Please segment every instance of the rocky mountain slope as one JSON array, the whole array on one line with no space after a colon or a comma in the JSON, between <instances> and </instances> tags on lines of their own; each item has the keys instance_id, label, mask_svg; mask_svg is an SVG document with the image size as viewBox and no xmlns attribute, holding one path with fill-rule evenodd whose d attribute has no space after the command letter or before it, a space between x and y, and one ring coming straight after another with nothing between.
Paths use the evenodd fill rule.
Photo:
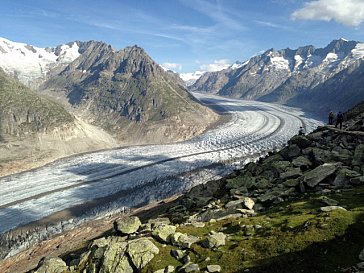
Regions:
<instances>
[{"instance_id":1,"label":"rocky mountain slope","mask_svg":"<svg viewBox=\"0 0 364 273\"><path fill-rule=\"evenodd\" d=\"M9 75L17 79L27 86L35 88L47 78L47 74L53 69L59 68L63 68L74 60L80 55L79 50L79 42L60 45L54 48L41 48L26 44L14 42L0 37L0 67Z\"/></svg>"},{"instance_id":2,"label":"rocky mountain slope","mask_svg":"<svg viewBox=\"0 0 364 273\"><path fill-rule=\"evenodd\" d=\"M22 170L27 167L33 166L34 167L58 157L99 148L111 147L117 143L110 136L98 129L84 123L78 120L58 104L32 91L16 80L11 78L0 69L0 151L1 155L0 164L0 174L2 175Z\"/></svg>"},{"instance_id":3,"label":"rocky mountain slope","mask_svg":"<svg viewBox=\"0 0 364 273\"><path fill-rule=\"evenodd\" d=\"M114 227L110 229L99 238L72 246L79 251L68 252L58 258L52 257L42 259L37 267L37 272L124 272L246 272L309 272L359 272L363 271L364 252L363 248L364 208L363 196L364 192L364 144L363 105L360 104L345 115L350 119L345 122L345 130L339 130L331 126L323 126L307 136L294 136L283 150L271 153L255 163L250 163L226 178L193 188L189 193L170 203L163 203L151 210L142 212L138 217L122 216L114 222ZM4 272L25 272L15 270L13 262L18 261L15 256L0 266ZM23 255L29 265L29 258L38 251L33 249ZM92 227L83 227L72 235L90 232ZM78 240L73 236L68 246ZM17 269L23 264L17 262Z\"/></svg>"},{"instance_id":4,"label":"rocky mountain slope","mask_svg":"<svg viewBox=\"0 0 364 273\"><path fill-rule=\"evenodd\" d=\"M147 142L162 142L188 138L203 131L207 125L217 119L217 115L202 105L186 91L177 75L166 72L148 56L144 50L137 46L129 47L116 52L111 46L101 42L90 41L80 45L79 51L81 55L61 72L51 73L49 78L40 88L57 94L62 93L67 97L68 101L77 111L81 116L115 135L120 141L137 143L142 141Z\"/></svg>"},{"instance_id":5,"label":"rocky mountain slope","mask_svg":"<svg viewBox=\"0 0 364 273\"><path fill-rule=\"evenodd\" d=\"M217 93L226 96L239 97L247 99L255 99L270 102L287 103L288 105L303 106L307 110L325 113L335 106L336 111L350 108L363 98L363 93L358 90L356 85L350 86L350 81L361 82L360 72L364 54L364 44L359 42L341 39L333 41L324 48L316 48L312 46L301 47L295 50L285 49L277 51L273 49L268 50L260 55L253 57L240 66L236 66L217 72L205 73L190 89L197 91ZM356 100L351 99L354 93ZM325 97L324 101L318 99ZM337 91L331 91L332 87ZM339 97L334 95L340 93ZM359 72L354 73L355 69Z\"/></svg>"}]
</instances>

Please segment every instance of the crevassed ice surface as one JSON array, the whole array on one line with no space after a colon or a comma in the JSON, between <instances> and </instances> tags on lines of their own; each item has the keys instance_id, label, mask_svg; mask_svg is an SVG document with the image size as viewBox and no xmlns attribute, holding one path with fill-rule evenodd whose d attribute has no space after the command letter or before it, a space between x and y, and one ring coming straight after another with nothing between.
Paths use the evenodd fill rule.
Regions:
<instances>
[{"instance_id":1,"label":"crevassed ice surface","mask_svg":"<svg viewBox=\"0 0 364 273\"><path fill-rule=\"evenodd\" d=\"M250 157L265 150L269 150L285 145L290 138L297 133L300 126L304 126L310 132L322 122L307 117L298 109L272 104L258 102L224 98L210 95L195 94L199 99L223 112L231 114L230 121L191 140L173 144L136 146L86 154L60 160L41 168L18 174L0 178L0 233L26 223L41 219L54 213L95 199L108 196L124 190L142 189L153 181L158 189L158 182L212 165L211 164ZM174 193L173 189L182 188L172 180L163 191ZM202 179L194 184L207 182Z\"/></svg>"}]
</instances>

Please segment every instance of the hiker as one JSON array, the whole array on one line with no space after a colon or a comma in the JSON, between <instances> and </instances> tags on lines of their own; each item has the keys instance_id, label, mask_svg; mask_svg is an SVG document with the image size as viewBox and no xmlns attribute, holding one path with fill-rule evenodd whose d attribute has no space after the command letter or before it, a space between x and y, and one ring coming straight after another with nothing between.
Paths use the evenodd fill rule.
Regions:
<instances>
[{"instance_id":1,"label":"hiker","mask_svg":"<svg viewBox=\"0 0 364 273\"><path fill-rule=\"evenodd\" d=\"M334 115L333 111L330 111L328 118L329 122L329 125L333 125L334 121Z\"/></svg>"},{"instance_id":2,"label":"hiker","mask_svg":"<svg viewBox=\"0 0 364 273\"><path fill-rule=\"evenodd\" d=\"M344 118L343 114L340 112L337 114L336 120L336 124L335 127L336 129L338 125L340 125L340 129L342 129L342 125Z\"/></svg>"},{"instance_id":3,"label":"hiker","mask_svg":"<svg viewBox=\"0 0 364 273\"><path fill-rule=\"evenodd\" d=\"M301 126L298 133L300 135L305 135L305 131L303 127Z\"/></svg>"}]
</instances>

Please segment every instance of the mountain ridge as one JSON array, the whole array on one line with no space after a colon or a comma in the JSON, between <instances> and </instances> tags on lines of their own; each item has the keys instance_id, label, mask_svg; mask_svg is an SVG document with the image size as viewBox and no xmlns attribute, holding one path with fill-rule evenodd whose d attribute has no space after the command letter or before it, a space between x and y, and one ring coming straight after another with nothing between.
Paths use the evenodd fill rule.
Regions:
<instances>
[{"instance_id":1,"label":"mountain ridge","mask_svg":"<svg viewBox=\"0 0 364 273\"><path fill-rule=\"evenodd\" d=\"M356 41L349 41L341 39L333 41L323 48L316 48L311 45L300 47L294 50L288 48L280 50L270 49L259 55L253 57L248 60L241 66L235 69L230 68L216 72L209 72L202 75L190 89L194 91L216 93L220 95L280 103L297 106L297 104L291 104L295 97L303 98L303 94L309 93L318 86L333 78L336 81L340 81L340 76L334 78L342 71L348 69L356 63L364 60L364 44ZM326 101L325 109L319 109L321 114L329 109L329 101ZM339 108L350 108L353 104L344 104ZM315 111L314 107L306 107L305 110ZM337 104L334 97L332 100Z\"/></svg>"}]
</instances>

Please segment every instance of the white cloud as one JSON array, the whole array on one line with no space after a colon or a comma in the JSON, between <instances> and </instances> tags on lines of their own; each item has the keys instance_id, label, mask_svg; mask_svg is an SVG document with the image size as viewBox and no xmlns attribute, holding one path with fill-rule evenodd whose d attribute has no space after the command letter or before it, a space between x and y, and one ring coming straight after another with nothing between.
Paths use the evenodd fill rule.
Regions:
<instances>
[{"instance_id":1,"label":"white cloud","mask_svg":"<svg viewBox=\"0 0 364 273\"><path fill-rule=\"evenodd\" d=\"M215 71L219 71L228 68L230 66L229 61L230 60L225 59L222 59L218 60L213 60L215 61L211 64L205 64L200 66L200 69L203 71L211 72Z\"/></svg>"},{"instance_id":2,"label":"white cloud","mask_svg":"<svg viewBox=\"0 0 364 273\"><path fill-rule=\"evenodd\" d=\"M174 72L178 70L179 71L183 70L182 69L182 65L177 63L174 63L166 62L162 64L161 63L161 67L165 70L170 70L174 71Z\"/></svg>"},{"instance_id":3,"label":"white cloud","mask_svg":"<svg viewBox=\"0 0 364 273\"><path fill-rule=\"evenodd\" d=\"M364 20L364 0L318 0L316 1L311 1L305 4L304 7L296 11L292 15L292 19L317 20L329 21L334 20L340 23L349 26L359 26Z\"/></svg>"}]
</instances>

